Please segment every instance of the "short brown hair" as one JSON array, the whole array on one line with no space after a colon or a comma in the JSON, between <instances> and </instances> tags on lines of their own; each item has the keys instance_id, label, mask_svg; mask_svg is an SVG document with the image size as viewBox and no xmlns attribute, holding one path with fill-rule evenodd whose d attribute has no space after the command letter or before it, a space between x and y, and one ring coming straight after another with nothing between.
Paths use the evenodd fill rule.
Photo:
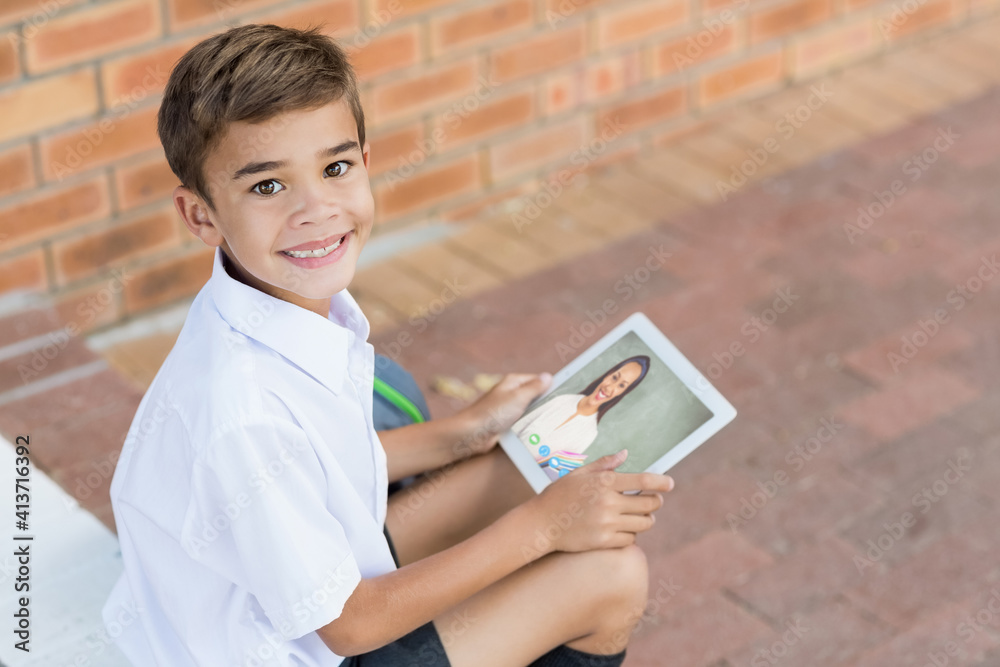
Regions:
<instances>
[{"instance_id":1,"label":"short brown hair","mask_svg":"<svg viewBox=\"0 0 1000 667\"><path fill-rule=\"evenodd\" d=\"M203 167L209 153L224 136L229 124L236 121L263 122L283 112L315 108L340 99L346 100L356 120L360 146L365 142L364 118L355 75L344 50L332 39L321 33L318 27L300 30L269 24L251 24L232 28L202 41L182 56L171 73L158 114L157 130L170 167L181 183L202 197L210 208L214 208Z\"/></svg>"}]
</instances>

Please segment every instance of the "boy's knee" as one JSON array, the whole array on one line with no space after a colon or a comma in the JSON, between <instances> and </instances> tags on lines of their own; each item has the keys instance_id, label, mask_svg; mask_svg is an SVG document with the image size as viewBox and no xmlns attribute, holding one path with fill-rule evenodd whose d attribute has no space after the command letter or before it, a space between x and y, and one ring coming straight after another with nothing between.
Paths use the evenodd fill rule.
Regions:
<instances>
[{"instance_id":1,"label":"boy's knee","mask_svg":"<svg viewBox=\"0 0 1000 667\"><path fill-rule=\"evenodd\" d=\"M589 580L603 582L605 586L606 598L618 599L628 604L644 605L649 588L649 574L647 558L643 550L636 543L625 547L599 550L589 552L595 557L593 577Z\"/></svg>"},{"instance_id":2,"label":"boy's knee","mask_svg":"<svg viewBox=\"0 0 1000 667\"><path fill-rule=\"evenodd\" d=\"M644 604L648 592L649 582L649 573L648 562L645 552L637 544L633 544L612 551L618 551L618 577L623 591L642 598L642 604Z\"/></svg>"}]
</instances>

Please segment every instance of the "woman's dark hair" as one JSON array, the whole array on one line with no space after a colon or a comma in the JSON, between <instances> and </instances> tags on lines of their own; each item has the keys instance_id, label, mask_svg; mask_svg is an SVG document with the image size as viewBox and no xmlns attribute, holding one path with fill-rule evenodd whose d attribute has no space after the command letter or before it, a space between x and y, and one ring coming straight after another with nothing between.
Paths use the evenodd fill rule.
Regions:
<instances>
[{"instance_id":1,"label":"woman's dark hair","mask_svg":"<svg viewBox=\"0 0 1000 667\"><path fill-rule=\"evenodd\" d=\"M625 359L613 367L583 390L583 395L590 395L601 383L605 378L629 363L638 363L641 369L640 374L635 381L620 394L599 406L597 414L597 420L598 424L603 416L639 384L645 376L648 371L650 363L650 358L645 355L639 355Z\"/></svg>"}]
</instances>

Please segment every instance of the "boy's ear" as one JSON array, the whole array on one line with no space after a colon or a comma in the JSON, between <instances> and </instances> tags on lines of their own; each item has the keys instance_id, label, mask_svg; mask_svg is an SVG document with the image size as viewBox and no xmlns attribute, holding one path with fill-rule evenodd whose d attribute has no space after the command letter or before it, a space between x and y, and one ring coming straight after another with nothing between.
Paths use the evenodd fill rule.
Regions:
<instances>
[{"instance_id":1,"label":"boy's ear","mask_svg":"<svg viewBox=\"0 0 1000 667\"><path fill-rule=\"evenodd\" d=\"M366 141L362 148L363 162L367 170L369 169L370 149L370 144Z\"/></svg>"},{"instance_id":2,"label":"boy's ear","mask_svg":"<svg viewBox=\"0 0 1000 667\"><path fill-rule=\"evenodd\" d=\"M184 223L191 232L209 246L214 247L220 246L225 241L221 233L212 221L208 213L208 207L199 196L187 187L180 185L173 190L173 199L176 208Z\"/></svg>"}]
</instances>

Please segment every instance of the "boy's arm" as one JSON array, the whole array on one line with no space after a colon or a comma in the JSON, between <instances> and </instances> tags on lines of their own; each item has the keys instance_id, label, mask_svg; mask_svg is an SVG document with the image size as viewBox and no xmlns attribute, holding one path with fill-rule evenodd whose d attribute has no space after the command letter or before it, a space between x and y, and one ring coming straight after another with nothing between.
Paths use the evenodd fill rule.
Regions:
<instances>
[{"instance_id":1,"label":"boy's arm","mask_svg":"<svg viewBox=\"0 0 1000 667\"><path fill-rule=\"evenodd\" d=\"M466 444L470 432L475 430L468 425L461 412L450 417L412 424L378 433L379 439L385 451L389 483L400 480L411 475L415 475L442 467L452 462L471 455L473 451L470 445Z\"/></svg>"},{"instance_id":2,"label":"boy's arm","mask_svg":"<svg viewBox=\"0 0 1000 667\"><path fill-rule=\"evenodd\" d=\"M649 473L623 473L611 472L625 460L621 454L607 455L575 470L546 487L541 494L516 507L473 536L445 550L381 576L361 580L345 604L339 617L316 631L324 642L338 655L351 656L381 647L435 618L509 574L551 552L623 547L635 543L635 534L653 526L651 513L663 505L662 493L674 487L671 477ZM574 518L551 539L546 528L553 515L564 516L567 512ZM640 490L641 494L623 495L625 490Z\"/></svg>"},{"instance_id":3,"label":"boy's arm","mask_svg":"<svg viewBox=\"0 0 1000 667\"><path fill-rule=\"evenodd\" d=\"M487 452L495 445L497 436L506 431L522 414L532 399L547 388L551 380L551 374L508 374L494 387L471 405L452 416L379 432L379 438L386 454L389 483L409 476L436 469L458 460Z\"/></svg>"},{"instance_id":4,"label":"boy's arm","mask_svg":"<svg viewBox=\"0 0 1000 667\"><path fill-rule=\"evenodd\" d=\"M362 580L344 606L341 616L316 631L332 652L342 656L351 656L376 649L437 617L453 606L545 554L534 548L522 551L521 546L526 537L534 535L537 514L521 506L513 509L489 526L470 538L443 551L381 576Z\"/></svg>"}]
</instances>

